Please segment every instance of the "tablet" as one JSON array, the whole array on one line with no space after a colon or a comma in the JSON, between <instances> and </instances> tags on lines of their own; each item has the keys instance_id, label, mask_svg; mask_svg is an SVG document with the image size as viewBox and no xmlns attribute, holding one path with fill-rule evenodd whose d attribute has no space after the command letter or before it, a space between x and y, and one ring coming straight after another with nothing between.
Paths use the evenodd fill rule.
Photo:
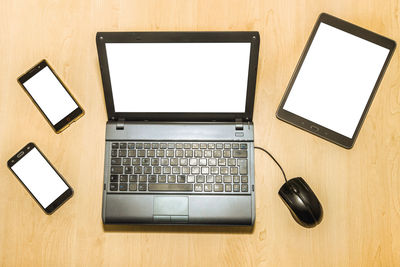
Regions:
<instances>
[{"instance_id":1,"label":"tablet","mask_svg":"<svg viewBox=\"0 0 400 267\"><path fill-rule=\"evenodd\" d=\"M276 113L277 118L348 149L353 146L374 96L394 51L396 45L394 41L322 12L313 29Z\"/></svg>"}]
</instances>

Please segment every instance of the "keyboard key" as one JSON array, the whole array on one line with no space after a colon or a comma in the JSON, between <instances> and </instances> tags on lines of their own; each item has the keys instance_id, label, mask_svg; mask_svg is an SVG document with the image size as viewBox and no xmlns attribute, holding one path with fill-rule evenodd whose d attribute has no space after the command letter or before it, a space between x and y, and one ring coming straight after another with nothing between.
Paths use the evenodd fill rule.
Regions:
<instances>
[{"instance_id":1,"label":"keyboard key","mask_svg":"<svg viewBox=\"0 0 400 267\"><path fill-rule=\"evenodd\" d=\"M233 149L239 149L239 144L237 143L233 143L232 146Z\"/></svg>"},{"instance_id":2,"label":"keyboard key","mask_svg":"<svg viewBox=\"0 0 400 267\"><path fill-rule=\"evenodd\" d=\"M148 182L152 182L153 183L157 182L156 179L157 181L157 176L155 175L149 175L148 178Z\"/></svg>"},{"instance_id":3,"label":"keyboard key","mask_svg":"<svg viewBox=\"0 0 400 267\"><path fill-rule=\"evenodd\" d=\"M144 169L144 174L152 174L152 167L150 166L145 166Z\"/></svg>"},{"instance_id":4,"label":"keyboard key","mask_svg":"<svg viewBox=\"0 0 400 267\"><path fill-rule=\"evenodd\" d=\"M192 167L191 169L191 173L194 174L199 174L200 172L200 168L198 167Z\"/></svg>"},{"instance_id":5,"label":"keyboard key","mask_svg":"<svg viewBox=\"0 0 400 267\"><path fill-rule=\"evenodd\" d=\"M199 165L202 166L206 166L207 164L207 159L203 158L199 160Z\"/></svg>"},{"instance_id":6,"label":"keyboard key","mask_svg":"<svg viewBox=\"0 0 400 267\"><path fill-rule=\"evenodd\" d=\"M111 158L111 165L121 165L121 158Z\"/></svg>"},{"instance_id":7,"label":"keyboard key","mask_svg":"<svg viewBox=\"0 0 400 267\"><path fill-rule=\"evenodd\" d=\"M188 164L188 159L187 158L184 158L180 159L180 165L183 166L187 166Z\"/></svg>"},{"instance_id":8,"label":"keyboard key","mask_svg":"<svg viewBox=\"0 0 400 267\"><path fill-rule=\"evenodd\" d=\"M119 150L119 157L126 157L127 155L127 150Z\"/></svg>"},{"instance_id":9,"label":"keyboard key","mask_svg":"<svg viewBox=\"0 0 400 267\"><path fill-rule=\"evenodd\" d=\"M119 147L119 143L112 143L112 149L118 149Z\"/></svg>"},{"instance_id":10,"label":"keyboard key","mask_svg":"<svg viewBox=\"0 0 400 267\"><path fill-rule=\"evenodd\" d=\"M148 158L142 158L142 165L146 166L150 165L150 159Z\"/></svg>"},{"instance_id":11,"label":"keyboard key","mask_svg":"<svg viewBox=\"0 0 400 267\"><path fill-rule=\"evenodd\" d=\"M228 166L236 166L236 159L228 159Z\"/></svg>"},{"instance_id":12,"label":"keyboard key","mask_svg":"<svg viewBox=\"0 0 400 267\"><path fill-rule=\"evenodd\" d=\"M178 164L178 159L176 158L171 158L170 161L170 165L173 166L177 166Z\"/></svg>"},{"instance_id":13,"label":"keyboard key","mask_svg":"<svg viewBox=\"0 0 400 267\"><path fill-rule=\"evenodd\" d=\"M145 153L146 151L142 149L141 150L137 150L137 156L140 157L145 157Z\"/></svg>"},{"instance_id":14,"label":"keyboard key","mask_svg":"<svg viewBox=\"0 0 400 267\"><path fill-rule=\"evenodd\" d=\"M193 143L192 146L193 149L199 149L199 144L197 143Z\"/></svg>"},{"instance_id":15,"label":"keyboard key","mask_svg":"<svg viewBox=\"0 0 400 267\"><path fill-rule=\"evenodd\" d=\"M123 158L123 165L131 165L131 158Z\"/></svg>"},{"instance_id":16,"label":"keyboard key","mask_svg":"<svg viewBox=\"0 0 400 267\"><path fill-rule=\"evenodd\" d=\"M210 175L209 174L206 178L206 182L209 183L214 183L214 176Z\"/></svg>"},{"instance_id":17,"label":"keyboard key","mask_svg":"<svg viewBox=\"0 0 400 267\"><path fill-rule=\"evenodd\" d=\"M208 158L212 157L212 151L210 150L205 150L204 153L204 157Z\"/></svg>"},{"instance_id":18,"label":"keyboard key","mask_svg":"<svg viewBox=\"0 0 400 267\"><path fill-rule=\"evenodd\" d=\"M198 165L198 159L197 159L191 158L193 159L189 159L189 164L190 166L194 166Z\"/></svg>"},{"instance_id":19,"label":"keyboard key","mask_svg":"<svg viewBox=\"0 0 400 267\"><path fill-rule=\"evenodd\" d=\"M208 165L211 166L216 166L217 164L217 159L213 158L209 158L211 159L208 159Z\"/></svg>"},{"instance_id":20,"label":"keyboard key","mask_svg":"<svg viewBox=\"0 0 400 267\"><path fill-rule=\"evenodd\" d=\"M135 144L133 143L128 143L128 149L134 149L135 148Z\"/></svg>"},{"instance_id":21,"label":"keyboard key","mask_svg":"<svg viewBox=\"0 0 400 267\"><path fill-rule=\"evenodd\" d=\"M247 144L240 144L240 149L247 149Z\"/></svg>"},{"instance_id":22,"label":"keyboard key","mask_svg":"<svg viewBox=\"0 0 400 267\"><path fill-rule=\"evenodd\" d=\"M246 184L242 184L241 187L241 191L244 192L248 192L248 185Z\"/></svg>"},{"instance_id":23,"label":"keyboard key","mask_svg":"<svg viewBox=\"0 0 400 267\"><path fill-rule=\"evenodd\" d=\"M219 168L217 167L211 167L210 169L210 173L213 174L218 174L219 172Z\"/></svg>"},{"instance_id":24,"label":"keyboard key","mask_svg":"<svg viewBox=\"0 0 400 267\"><path fill-rule=\"evenodd\" d=\"M144 143L144 147L143 145L144 149L150 149L151 148L151 144L149 143Z\"/></svg>"},{"instance_id":25,"label":"keyboard key","mask_svg":"<svg viewBox=\"0 0 400 267\"><path fill-rule=\"evenodd\" d=\"M236 176L233 176L233 183L240 183L240 177L238 175L234 175Z\"/></svg>"},{"instance_id":26,"label":"keyboard key","mask_svg":"<svg viewBox=\"0 0 400 267\"><path fill-rule=\"evenodd\" d=\"M234 184L233 187L233 192L240 192L240 184Z\"/></svg>"},{"instance_id":27,"label":"keyboard key","mask_svg":"<svg viewBox=\"0 0 400 267\"><path fill-rule=\"evenodd\" d=\"M231 144L229 143L225 143L224 146L225 149L230 149L231 148Z\"/></svg>"},{"instance_id":28,"label":"keyboard key","mask_svg":"<svg viewBox=\"0 0 400 267\"><path fill-rule=\"evenodd\" d=\"M181 143L177 143L176 145L176 149L183 149L183 144Z\"/></svg>"},{"instance_id":29,"label":"keyboard key","mask_svg":"<svg viewBox=\"0 0 400 267\"><path fill-rule=\"evenodd\" d=\"M110 183L110 191L118 191L118 183Z\"/></svg>"},{"instance_id":30,"label":"keyboard key","mask_svg":"<svg viewBox=\"0 0 400 267\"><path fill-rule=\"evenodd\" d=\"M190 174L190 167L182 167L182 174Z\"/></svg>"},{"instance_id":31,"label":"keyboard key","mask_svg":"<svg viewBox=\"0 0 400 267\"><path fill-rule=\"evenodd\" d=\"M202 149L206 149L207 148L207 144L205 143L200 143L200 148Z\"/></svg>"},{"instance_id":32,"label":"keyboard key","mask_svg":"<svg viewBox=\"0 0 400 267\"><path fill-rule=\"evenodd\" d=\"M223 144L221 143L217 143L216 146L217 149L222 149L223 148Z\"/></svg>"},{"instance_id":33,"label":"keyboard key","mask_svg":"<svg viewBox=\"0 0 400 267\"><path fill-rule=\"evenodd\" d=\"M164 154L164 150L157 150L156 152L156 156L159 157L164 157L165 153Z\"/></svg>"},{"instance_id":34,"label":"keyboard key","mask_svg":"<svg viewBox=\"0 0 400 267\"><path fill-rule=\"evenodd\" d=\"M167 148L167 144L165 143L161 143L160 145L160 149L166 149Z\"/></svg>"},{"instance_id":35,"label":"keyboard key","mask_svg":"<svg viewBox=\"0 0 400 267\"><path fill-rule=\"evenodd\" d=\"M140 166L135 166L134 169L134 174L142 174L142 167Z\"/></svg>"},{"instance_id":36,"label":"keyboard key","mask_svg":"<svg viewBox=\"0 0 400 267\"><path fill-rule=\"evenodd\" d=\"M180 149L178 151L177 149L175 153L176 157L183 157L184 152L182 151L184 150Z\"/></svg>"},{"instance_id":37,"label":"keyboard key","mask_svg":"<svg viewBox=\"0 0 400 267\"><path fill-rule=\"evenodd\" d=\"M136 150L128 150L128 156L131 157L136 157Z\"/></svg>"},{"instance_id":38,"label":"keyboard key","mask_svg":"<svg viewBox=\"0 0 400 267\"><path fill-rule=\"evenodd\" d=\"M166 175L158 175L158 183L166 183Z\"/></svg>"},{"instance_id":39,"label":"keyboard key","mask_svg":"<svg viewBox=\"0 0 400 267\"><path fill-rule=\"evenodd\" d=\"M128 180L128 175L120 175L120 182L127 182Z\"/></svg>"},{"instance_id":40,"label":"keyboard key","mask_svg":"<svg viewBox=\"0 0 400 267\"><path fill-rule=\"evenodd\" d=\"M203 151L201 150L194 150L194 157L199 158L201 158L203 154Z\"/></svg>"},{"instance_id":41,"label":"keyboard key","mask_svg":"<svg viewBox=\"0 0 400 267\"><path fill-rule=\"evenodd\" d=\"M224 150L223 153L223 157L228 158L232 157L231 156L231 151L229 150Z\"/></svg>"},{"instance_id":42,"label":"keyboard key","mask_svg":"<svg viewBox=\"0 0 400 267\"><path fill-rule=\"evenodd\" d=\"M139 175L139 182L147 182L147 175Z\"/></svg>"},{"instance_id":43,"label":"keyboard key","mask_svg":"<svg viewBox=\"0 0 400 267\"><path fill-rule=\"evenodd\" d=\"M203 175L197 175L196 178L196 183L204 183L205 181L205 176Z\"/></svg>"},{"instance_id":44,"label":"keyboard key","mask_svg":"<svg viewBox=\"0 0 400 267\"><path fill-rule=\"evenodd\" d=\"M232 176L228 175L224 175L226 176L223 176L223 179L224 183L232 183Z\"/></svg>"},{"instance_id":45,"label":"keyboard key","mask_svg":"<svg viewBox=\"0 0 400 267\"><path fill-rule=\"evenodd\" d=\"M158 149L159 147L159 143L152 143L152 149Z\"/></svg>"},{"instance_id":46,"label":"keyboard key","mask_svg":"<svg viewBox=\"0 0 400 267\"><path fill-rule=\"evenodd\" d=\"M228 167L221 167L220 169L220 173L223 174L228 174Z\"/></svg>"},{"instance_id":47,"label":"keyboard key","mask_svg":"<svg viewBox=\"0 0 400 267\"><path fill-rule=\"evenodd\" d=\"M111 174L123 174L123 166L112 166L111 169Z\"/></svg>"},{"instance_id":48,"label":"keyboard key","mask_svg":"<svg viewBox=\"0 0 400 267\"><path fill-rule=\"evenodd\" d=\"M247 150L233 150L233 157L240 158L247 158Z\"/></svg>"},{"instance_id":49,"label":"keyboard key","mask_svg":"<svg viewBox=\"0 0 400 267\"><path fill-rule=\"evenodd\" d=\"M190 183L194 183L195 181L195 176L193 175L188 175L187 178L187 182Z\"/></svg>"},{"instance_id":50,"label":"keyboard key","mask_svg":"<svg viewBox=\"0 0 400 267\"><path fill-rule=\"evenodd\" d=\"M193 157L193 151L191 150L185 150L185 157Z\"/></svg>"},{"instance_id":51,"label":"keyboard key","mask_svg":"<svg viewBox=\"0 0 400 267\"><path fill-rule=\"evenodd\" d=\"M167 158L162 158L161 160L161 164L162 166L166 166L169 165L169 159Z\"/></svg>"},{"instance_id":52,"label":"keyboard key","mask_svg":"<svg viewBox=\"0 0 400 267\"><path fill-rule=\"evenodd\" d=\"M138 175L129 175L129 182L134 183L136 183L138 180Z\"/></svg>"},{"instance_id":53,"label":"keyboard key","mask_svg":"<svg viewBox=\"0 0 400 267\"><path fill-rule=\"evenodd\" d=\"M194 189L195 192L202 192L203 190L203 184L195 184Z\"/></svg>"},{"instance_id":54,"label":"keyboard key","mask_svg":"<svg viewBox=\"0 0 400 267\"><path fill-rule=\"evenodd\" d=\"M201 173L204 174L209 174L209 168L207 167L202 167L201 169Z\"/></svg>"},{"instance_id":55,"label":"keyboard key","mask_svg":"<svg viewBox=\"0 0 400 267\"><path fill-rule=\"evenodd\" d=\"M140 184L139 182L138 187L139 191L147 191L147 184Z\"/></svg>"},{"instance_id":56,"label":"keyboard key","mask_svg":"<svg viewBox=\"0 0 400 267\"><path fill-rule=\"evenodd\" d=\"M147 157L155 157L155 150L147 150Z\"/></svg>"},{"instance_id":57,"label":"keyboard key","mask_svg":"<svg viewBox=\"0 0 400 267\"><path fill-rule=\"evenodd\" d=\"M191 149L192 147L193 146L189 143L185 143L184 146L185 149Z\"/></svg>"},{"instance_id":58,"label":"keyboard key","mask_svg":"<svg viewBox=\"0 0 400 267\"><path fill-rule=\"evenodd\" d=\"M174 157L174 150L170 149L169 149L167 150L166 151L166 156L169 157Z\"/></svg>"},{"instance_id":59,"label":"keyboard key","mask_svg":"<svg viewBox=\"0 0 400 267\"><path fill-rule=\"evenodd\" d=\"M174 149L175 147L175 143L168 143L168 149Z\"/></svg>"},{"instance_id":60,"label":"keyboard key","mask_svg":"<svg viewBox=\"0 0 400 267\"><path fill-rule=\"evenodd\" d=\"M151 161L151 165L153 166L155 166L159 165L159 158L152 158Z\"/></svg>"},{"instance_id":61,"label":"keyboard key","mask_svg":"<svg viewBox=\"0 0 400 267\"><path fill-rule=\"evenodd\" d=\"M239 174L242 175L247 175L248 173L248 163L247 159L238 159L237 164L238 162L239 170Z\"/></svg>"},{"instance_id":62,"label":"keyboard key","mask_svg":"<svg viewBox=\"0 0 400 267\"><path fill-rule=\"evenodd\" d=\"M120 183L119 186L119 191L127 191L127 185L128 187L127 183Z\"/></svg>"},{"instance_id":63,"label":"keyboard key","mask_svg":"<svg viewBox=\"0 0 400 267\"><path fill-rule=\"evenodd\" d=\"M221 166L225 166L226 164L226 159L218 159L218 165Z\"/></svg>"},{"instance_id":64,"label":"keyboard key","mask_svg":"<svg viewBox=\"0 0 400 267\"><path fill-rule=\"evenodd\" d=\"M172 173L175 174L180 174L180 169L182 168L178 167L172 167Z\"/></svg>"},{"instance_id":65,"label":"keyboard key","mask_svg":"<svg viewBox=\"0 0 400 267\"><path fill-rule=\"evenodd\" d=\"M216 175L215 178L215 182L218 183L222 183L222 176L220 175Z\"/></svg>"},{"instance_id":66,"label":"keyboard key","mask_svg":"<svg viewBox=\"0 0 400 267\"><path fill-rule=\"evenodd\" d=\"M230 174L233 175L237 175L238 173L238 168L236 167L230 167Z\"/></svg>"},{"instance_id":67,"label":"keyboard key","mask_svg":"<svg viewBox=\"0 0 400 267\"><path fill-rule=\"evenodd\" d=\"M149 184L149 191L189 191L187 192L193 191L193 185L191 184Z\"/></svg>"},{"instance_id":68,"label":"keyboard key","mask_svg":"<svg viewBox=\"0 0 400 267\"><path fill-rule=\"evenodd\" d=\"M163 167L163 174L171 174L171 167L167 166L165 167Z\"/></svg>"},{"instance_id":69,"label":"keyboard key","mask_svg":"<svg viewBox=\"0 0 400 267\"><path fill-rule=\"evenodd\" d=\"M136 143L136 149L143 149L143 143Z\"/></svg>"},{"instance_id":70,"label":"keyboard key","mask_svg":"<svg viewBox=\"0 0 400 267\"><path fill-rule=\"evenodd\" d=\"M120 144L119 148L122 149L126 149L127 147L127 143L120 143Z\"/></svg>"},{"instance_id":71,"label":"keyboard key","mask_svg":"<svg viewBox=\"0 0 400 267\"><path fill-rule=\"evenodd\" d=\"M155 166L153 169L153 173L156 174L161 174L161 167L159 166Z\"/></svg>"},{"instance_id":72,"label":"keyboard key","mask_svg":"<svg viewBox=\"0 0 400 267\"><path fill-rule=\"evenodd\" d=\"M129 186L129 191L137 191L137 184L135 183L130 183Z\"/></svg>"},{"instance_id":73,"label":"keyboard key","mask_svg":"<svg viewBox=\"0 0 400 267\"><path fill-rule=\"evenodd\" d=\"M204 187L204 191L207 192L211 192L212 190L212 185L210 184L205 184Z\"/></svg>"},{"instance_id":74,"label":"keyboard key","mask_svg":"<svg viewBox=\"0 0 400 267\"><path fill-rule=\"evenodd\" d=\"M214 150L213 153L213 157L216 158L221 158L222 156L222 150Z\"/></svg>"},{"instance_id":75,"label":"keyboard key","mask_svg":"<svg viewBox=\"0 0 400 267\"><path fill-rule=\"evenodd\" d=\"M223 185L221 184L214 184L214 192L223 192Z\"/></svg>"},{"instance_id":76,"label":"keyboard key","mask_svg":"<svg viewBox=\"0 0 400 267\"><path fill-rule=\"evenodd\" d=\"M140 165L140 159L138 158L133 158L132 161L132 165Z\"/></svg>"},{"instance_id":77,"label":"keyboard key","mask_svg":"<svg viewBox=\"0 0 400 267\"><path fill-rule=\"evenodd\" d=\"M225 192L231 192L232 190L232 184L225 184Z\"/></svg>"},{"instance_id":78,"label":"keyboard key","mask_svg":"<svg viewBox=\"0 0 400 267\"><path fill-rule=\"evenodd\" d=\"M117 150L112 150L111 153L112 158L113 157L117 157Z\"/></svg>"},{"instance_id":79,"label":"keyboard key","mask_svg":"<svg viewBox=\"0 0 400 267\"><path fill-rule=\"evenodd\" d=\"M241 176L241 182L244 183L248 183L248 176Z\"/></svg>"},{"instance_id":80,"label":"keyboard key","mask_svg":"<svg viewBox=\"0 0 400 267\"><path fill-rule=\"evenodd\" d=\"M215 149L215 144L213 143L209 143L208 146L209 149Z\"/></svg>"},{"instance_id":81,"label":"keyboard key","mask_svg":"<svg viewBox=\"0 0 400 267\"><path fill-rule=\"evenodd\" d=\"M177 182L180 183L185 183L186 181L186 175L178 175L177 178Z\"/></svg>"},{"instance_id":82,"label":"keyboard key","mask_svg":"<svg viewBox=\"0 0 400 267\"><path fill-rule=\"evenodd\" d=\"M110 178L110 182L118 182L118 175L111 175Z\"/></svg>"}]
</instances>

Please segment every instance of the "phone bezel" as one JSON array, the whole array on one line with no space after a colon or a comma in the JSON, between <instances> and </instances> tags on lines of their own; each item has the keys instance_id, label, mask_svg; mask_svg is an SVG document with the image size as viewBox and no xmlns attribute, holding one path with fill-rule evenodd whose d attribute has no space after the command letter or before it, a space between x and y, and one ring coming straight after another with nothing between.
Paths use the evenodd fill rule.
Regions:
<instances>
[{"instance_id":1,"label":"phone bezel","mask_svg":"<svg viewBox=\"0 0 400 267\"><path fill-rule=\"evenodd\" d=\"M84 111L80 105L70 92L66 86L59 77L54 70L44 58L42 61L41 61L25 73L19 77L18 77L17 81L28 95L35 105L46 119L56 133L61 133L65 129L72 123L77 120L84 115ZM53 125L47 116L23 84L28 80L34 76L43 69L46 67L48 67L55 76L60 83L76 104L78 107L61 120L57 124Z\"/></svg>"},{"instance_id":2,"label":"phone bezel","mask_svg":"<svg viewBox=\"0 0 400 267\"><path fill-rule=\"evenodd\" d=\"M63 177L55 168L38 147L32 142L31 142L26 145L20 150L12 157L8 160L7 165L10 170L19 181L25 188L42 209L45 213L49 215L51 214L73 195L73 189L66 181ZM36 148L43 157L47 162L53 169L57 174L62 181L67 185L68 189L55 200L47 207L43 207L41 203L37 199L33 193L30 190L17 175L12 169L12 166L16 164L20 160L30 151L34 148Z\"/></svg>"}]
</instances>

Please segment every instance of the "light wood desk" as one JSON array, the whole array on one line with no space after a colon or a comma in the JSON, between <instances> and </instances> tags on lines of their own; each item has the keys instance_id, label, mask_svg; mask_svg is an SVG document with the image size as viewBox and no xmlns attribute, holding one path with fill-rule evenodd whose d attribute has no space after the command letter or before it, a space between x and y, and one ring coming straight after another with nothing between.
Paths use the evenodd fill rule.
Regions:
<instances>
[{"instance_id":1,"label":"light wood desk","mask_svg":"<svg viewBox=\"0 0 400 267\"><path fill-rule=\"evenodd\" d=\"M326 12L400 41L399 2L395 0L338 1L219 1L215 0L181 1L112 1L90 0L83 1L1 0L0 8L0 266L146 266L155 265L188 266L232 266L236 265L271 266L400 266L400 53L396 51L376 96L354 148L346 150L275 119L275 111L319 13ZM256 195L257 217L254 229L214 227L159 227L133 226L102 228L101 209L106 113L95 42L96 31L155 31L239 30L255 30L260 32L261 42L254 117L256 144L265 147L277 157L290 177L303 176L321 199L325 212L323 222L314 229L304 229L295 222L277 194L283 180L279 170L273 161L256 150ZM43 58L47 58L86 111L86 115L61 134L56 135L17 83L16 77ZM51 216L46 216L7 168L6 163L9 157L29 141L34 141L75 189L75 196Z\"/></svg>"}]
</instances>

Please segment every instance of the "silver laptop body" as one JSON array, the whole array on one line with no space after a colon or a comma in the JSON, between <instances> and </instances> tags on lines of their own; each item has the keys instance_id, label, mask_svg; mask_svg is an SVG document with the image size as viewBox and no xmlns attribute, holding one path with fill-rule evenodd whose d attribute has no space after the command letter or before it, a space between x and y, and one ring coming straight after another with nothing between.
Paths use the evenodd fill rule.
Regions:
<instances>
[{"instance_id":1,"label":"silver laptop body","mask_svg":"<svg viewBox=\"0 0 400 267\"><path fill-rule=\"evenodd\" d=\"M255 220L254 132L252 120L258 59L259 41L259 32L99 32L96 37L99 60L108 117L106 128L104 180L102 212L103 224L198 224L221 225L253 225Z\"/></svg>"}]
</instances>

